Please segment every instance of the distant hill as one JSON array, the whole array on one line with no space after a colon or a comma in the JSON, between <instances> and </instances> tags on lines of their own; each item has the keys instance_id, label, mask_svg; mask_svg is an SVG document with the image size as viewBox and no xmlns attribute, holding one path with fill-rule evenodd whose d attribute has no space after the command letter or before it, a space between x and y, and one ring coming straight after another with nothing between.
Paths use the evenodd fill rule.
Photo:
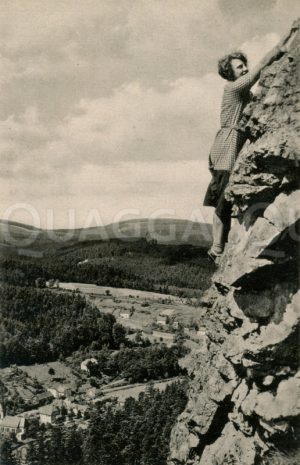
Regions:
<instances>
[{"instance_id":1,"label":"distant hill","mask_svg":"<svg viewBox=\"0 0 300 465\"><path fill-rule=\"evenodd\" d=\"M125 241L136 240L144 237L147 241L156 241L162 244L191 244L206 247L211 243L212 235L212 226L209 224L177 219L163 219L134 219L96 227L73 229L63 229L49 230L36 228L32 226L16 222L0 220L0 250L1 254L8 255L13 254L34 256L38 257L42 253L55 252L56 249L60 249L65 246L78 245L82 242L115 239L120 239Z\"/></svg>"}]
</instances>

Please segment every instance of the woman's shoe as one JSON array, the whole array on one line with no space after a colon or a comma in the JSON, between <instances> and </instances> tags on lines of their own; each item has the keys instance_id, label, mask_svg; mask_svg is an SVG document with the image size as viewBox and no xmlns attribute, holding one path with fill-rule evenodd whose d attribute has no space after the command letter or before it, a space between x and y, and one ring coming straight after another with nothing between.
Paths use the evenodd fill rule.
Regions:
<instances>
[{"instance_id":1,"label":"woman's shoe","mask_svg":"<svg viewBox=\"0 0 300 465\"><path fill-rule=\"evenodd\" d=\"M210 248L207 253L208 257L214 264L218 265L219 263L219 258L223 255L221 254L215 254Z\"/></svg>"}]
</instances>

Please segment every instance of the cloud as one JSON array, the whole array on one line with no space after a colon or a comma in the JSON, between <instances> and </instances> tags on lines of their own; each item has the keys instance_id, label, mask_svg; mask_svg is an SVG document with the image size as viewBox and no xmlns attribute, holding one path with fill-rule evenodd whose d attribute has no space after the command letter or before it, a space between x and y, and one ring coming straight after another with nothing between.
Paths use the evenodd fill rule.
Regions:
<instances>
[{"instance_id":1,"label":"cloud","mask_svg":"<svg viewBox=\"0 0 300 465\"><path fill-rule=\"evenodd\" d=\"M215 0L204 1L190 0L184 3L180 0L155 1L151 2L109 0L105 2L87 1L82 8L81 2L60 1L55 6L32 0L25 1L7 1L0 19L0 50L14 72L8 70L1 96L1 114L5 117L12 113L23 112L27 106L36 106L43 117L58 122L71 111L81 98L92 99L110 96L118 87L138 81L149 87L161 89L166 81L174 81L183 77L197 78L215 70L218 55L231 45L230 38L236 28L234 24L232 34L228 35L228 26Z\"/></svg>"},{"instance_id":2,"label":"cloud","mask_svg":"<svg viewBox=\"0 0 300 465\"><path fill-rule=\"evenodd\" d=\"M70 173L67 177L62 172L55 176L50 176L47 184L39 179L29 181L29 177L23 179L13 187L8 179L2 180L2 188L6 195L2 196L0 202L1 216L14 220L32 222L31 216L39 218L41 223L44 227L52 228L48 221L53 221L52 227L87 226L95 225L95 221L106 223L113 221L117 218L139 217L140 218L152 215L165 217L169 216L185 218L195 217L203 221L204 216L210 219L212 212L202 206L202 201L210 178L206 161L182 161L153 163L145 162L134 163L129 161L120 163L117 170L112 166L96 167L92 165L86 165L81 172ZM19 202L8 202L9 196L13 194L17 198L26 200L26 208L17 206ZM75 223L70 225L70 217L75 219Z\"/></svg>"},{"instance_id":3,"label":"cloud","mask_svg":"<svg viewBox=\"0 0 300 465\"><path fill-rule=\"evenodd\" d=\"M257 11L265 11L270 12L276 5L276 0L243 0L242 2L239 0L219 0L219 3L221 10L225 16L240 20L243 18L248 19L249 15L257 15Z\"/></svg>"},{"instance_id":4,"label":"cloud","mask_svg":"<svg viewBox=\"0 0 300 465\"><path fill-rule=\"evenodd\" d=\"M0 134L5 156L6 176L10 173L16 183L25 175L33 179L38 176L46 180L58 170L62 170L64 174L81 171L85 164L97 166L113 165L117 171L119 162L126 161L136 162L143 161L153 163L180 160L200 160L207 159L209 148L218 125L219 111L223 82L215 75L209 74L200 79L182 78L168 84L164 92L146 87L137 82L118 88L111 97L91 100L84 99L77 106L73 114L66 117L60 127L49 127L42 119L36 108L30 107L18 117L10 117L5 120L0 130Z\"/></svg>"},{"instance_id":5,"label":"cloud","mask_svg":"<svg viewBox=\"0 0 300 465\"><path fill-rule=\"evenodd\" d=\"M137 0L109 0L100 2L96 0L48 2L36 0L3 0L0 21L0 61L1 67L0 88L0 147L2 155L2 209L12 201L27 199L42 208L54 204L63 222L63 211L76 202L82 219L89 205L96 205L102 198L106 217L110 217L119 204L134 205L137 201L149 211L157 205L177 205L182 216L194 202L193 192L202 197L209 178L206 166L208 154L218 125L223 82L216 74L217 58L231 49L243 48L253 65L270 48L295 17L296 3L292 0L264 1L257 7L257 1L218 0L172 0L144 2ZM264 15L258 15L259 8L264 10Z\"/></svg>"},{"instance_id":6,"label":"cloud","mask_svg":"<svg viewBox=\"0 0 300 465\"><path fill-rule=\"evenodd\" d=\"M35 106L43 118L51 124L60 124L62 119L71 113L81 99L95 99L111 96L120 86L138 82L145 86L159 90L163 89L166 82L173 82L183 77L198 79L208 73L216 72L216 60L230 49L239 47L242 42L249 41L254 35L263 36L269 33L281 32L289 27L296 9L295 2L291 1L290 8L285 7L283 2L264 1L262 5L266 13L262 18L250 2L242 2L245 7L241 12L240 2L230 0L187 0L172 0L144 2L137 0L109 0L105 1L91 0L73 2L65 0L47 3L36 0L4 0L0 20L0 41L2 90L0 94L0 119L5 119L12 114L22 114L28 106Z\"/></svg>"},{"instance_id":7,"label":"cloud","mask_svg":"<svg viewBox=\"0 0 300 465\"><path fill-rule=\"evenodd\" d=\"M243 43L240 48L247 54L249 61L252 66L257 64L264 56L267 53L279 42L279 35L274 33L269 33L262 37L260 36L255 36L250 40Z\"/></svg>"},{"instance_id":8,"label":"cloud","mask_svg":"<svg viewBox=\"0 0 300 465\"><path fill-rule=\"evenodd\" d=\"M217 126L218 111L215 104L217 97L220 101L222 90L222 83L219 78L212 74L200 79L182 78L170 83L164 92L160 92L152 88L145 88L139 82L124 86L116 90L112 97L92 100L82 100L77 108L78 115L67 118L60 132L62 137L69 142L73 155L78 156L84 153L87 160L96 164L114 163L120 160L152 160L152 162L160 160L178 159L193 160L202 158Z\"/></svg>"}]
</instances>

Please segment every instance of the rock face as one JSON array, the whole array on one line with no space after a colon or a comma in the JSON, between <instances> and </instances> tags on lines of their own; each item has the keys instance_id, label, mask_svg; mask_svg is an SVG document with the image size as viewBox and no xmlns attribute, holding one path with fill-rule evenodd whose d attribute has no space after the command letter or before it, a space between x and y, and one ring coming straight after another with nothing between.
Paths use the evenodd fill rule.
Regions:
<instances>
[{"instance_id":1,"label":"rock face","mask_svg":"<svg viewBox=\"0 0 300 465\"><path fill-rule=\"evenodd\" d=\"M300 122L299 117L300 35L299 31L293 41L290 51L262 72L258 94L253 102L247 107L241 124L250 139L241 151L227 189L227 196L233 202L235 218L221 263L213 278L213 285L203 300L207 316L200 321L206 325L206 345L190 353L189 373L190 377L189 400L185 410L178 419L171 436L169 464L218 465L258 465L274 446L279 447L299 441L300 397L299 342L300 302L299 280L300 202L299 178L300 170Z\"/></svg>"}]
</instances>

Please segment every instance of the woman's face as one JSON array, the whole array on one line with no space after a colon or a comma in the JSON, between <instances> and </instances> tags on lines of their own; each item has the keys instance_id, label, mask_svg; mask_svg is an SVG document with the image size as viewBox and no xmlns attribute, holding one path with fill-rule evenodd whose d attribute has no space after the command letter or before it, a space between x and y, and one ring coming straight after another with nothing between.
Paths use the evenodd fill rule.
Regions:
<instances>
[{"instance_id":1,"label":"woman's face","mask_svg":"<svg viewBox=\"0 0 300 465\"><path fill-rule=\"evenodd\" d=\"M234 76L235 80L236 79L245 74L248 73L248 69L247 65L241 60L235 58L231 60L231 65Z\"/></svg>"}]
</instances>

